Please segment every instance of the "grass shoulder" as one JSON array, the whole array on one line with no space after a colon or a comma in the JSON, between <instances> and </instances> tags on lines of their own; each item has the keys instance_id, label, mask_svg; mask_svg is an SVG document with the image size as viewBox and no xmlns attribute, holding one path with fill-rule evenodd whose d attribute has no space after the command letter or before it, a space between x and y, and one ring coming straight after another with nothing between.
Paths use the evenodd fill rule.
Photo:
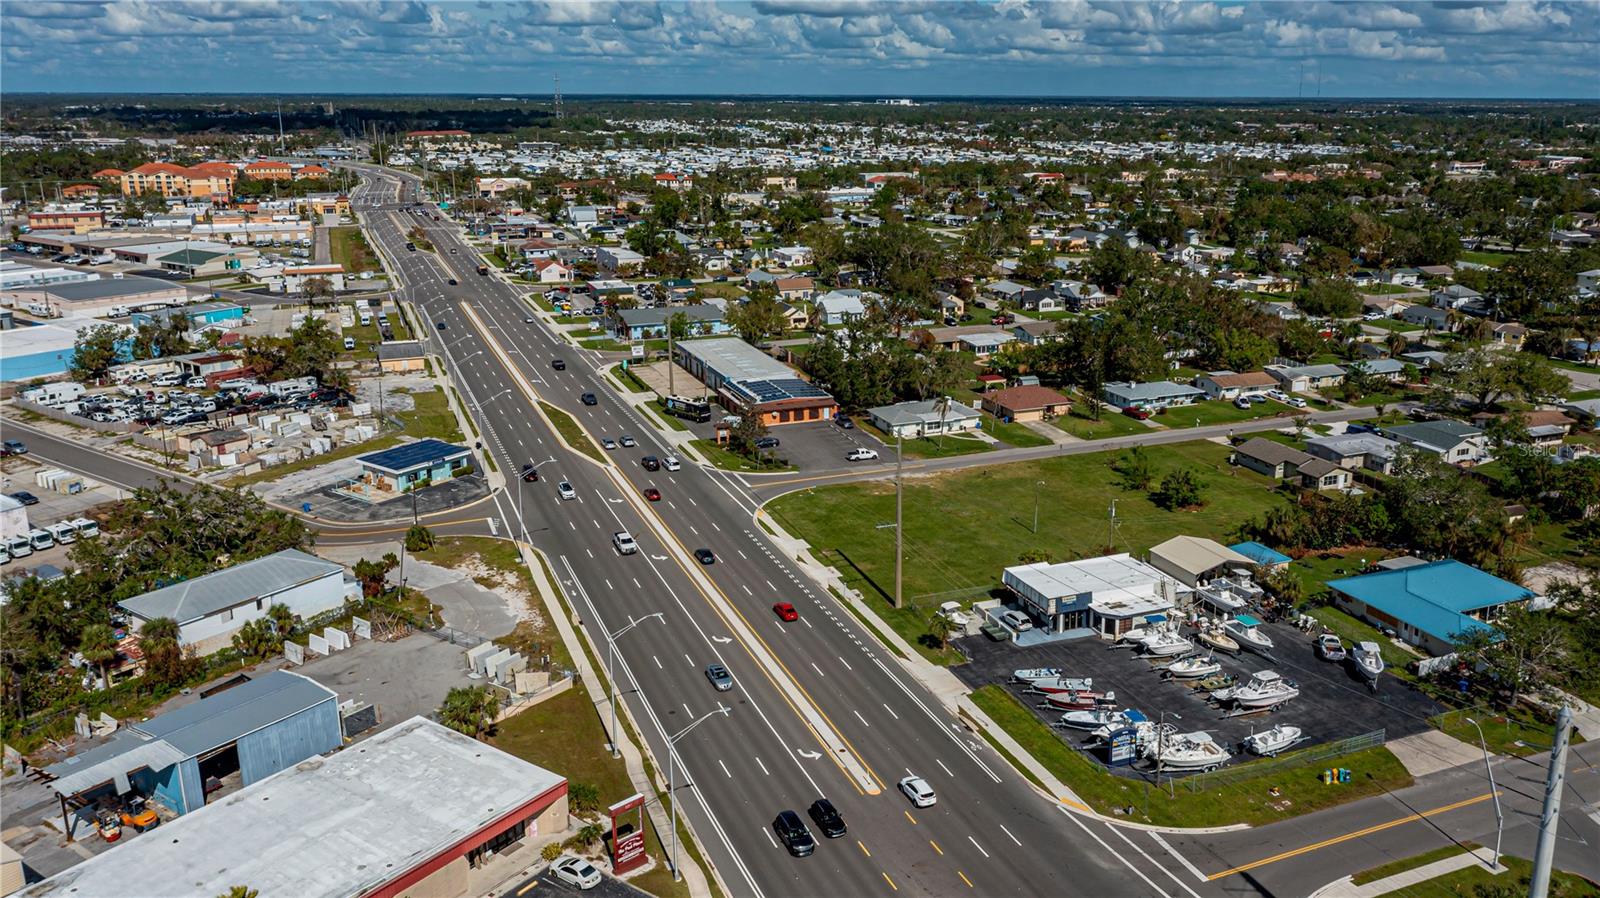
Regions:
<instances>
[{"instance_id":1,"label":"grass shoulder","mask_svg":"<svg viewBox=\"0 0 1600 898\"><path fill-rule=\"evenodd\" d=\"M1383 879L1479 848L1476 843L1468 842L1444 846L1433 850L1378 866L1359 872L1352 877L1352 885L1362 885Z\"/></svg>"},{"instance_id":2,"label":"grass shoulder","mask_svg":"<svg viewBox=\"0 0 1600 898\"><path fill-rule=\"evenodd\" d=\"M548 402L540 401L540 407L555 427L557 431L570 447L587 455L602 463L608 464L609 460L570 415Z\"/></svg>"},{"instance_id":3,"label":"grass shoulder","mask_svg":"<svg viewBox=\"0 0 1600 898\"><path fill-rule=\"evenodd\" d=\"M767 463L763 464L741 455L732 452L710 439L697 439L690 442L708 462L721 469L745 473L772 473L793 472L798 469L788 464Z\"/></svg>"},{"instance_id":4,"label":"grass shoulder","mask_svg":"<svg viewBox=\"0 0 1600 898\"><path fill-rule=\"evenodd\" d=\"M904 441L901 450L906 458L921 459L952 457L989 451L995 447L972 436L947 435L942 438L916 438ZM895 438L863 421L856 424L860 429L878 439L886 448L880 461L886 459L892 461L895 453Z\"/></svg>"},{"instance_id":5,"label":"grass shoulder","mask_svg":"<svg viewBox=\"0 0 1600 898\"><path fill-rule=\"evenodd\" d=\"M1480 865L1474 864L1433 879L1409 885L1402 889L1387 893L1378 898L1479 898L1487 894L1505 894L1498 889L1510 888L1512 894L1527 894L1533 868L1527 860L1511 857L1502 857L1502 864L1508 868L1507 872L1497 875L1490 873ZM1555 869L1551 876L1548 895L1552 898L1600 898L1600 886L1577 875Z\"/></svg>"}]
</instances>

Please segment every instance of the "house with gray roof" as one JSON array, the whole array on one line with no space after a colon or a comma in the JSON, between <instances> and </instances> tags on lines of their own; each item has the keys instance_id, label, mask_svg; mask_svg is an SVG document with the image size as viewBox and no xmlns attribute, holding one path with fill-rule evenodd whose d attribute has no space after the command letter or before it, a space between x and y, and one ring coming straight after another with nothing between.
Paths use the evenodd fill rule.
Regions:
<instances>
[{"instance_id":1,"label":"house with gray roof","mask_svg":"<svg viewBox=\"0 0 1600 898\"><path fill-rule=\"evenodd\" d=\"M1364 468L1385 474L1391 473L1395 456L1401 443L1373 433L1347 433L1342 435L1315 437L1307 440L1306 453L1345 468L1353 469Z\"/></svg>"},{"instance_id":2,"label":"house with gray roof","mask_svg":"<svg viewBox=\"0 0 1600 898\"><path fill-rule=\"evenodd\" d=\"M836 289L815 299L814 304L817 309L819 318L824 325L836 325L859 319L865 316L866 308L864 301L865 294L861 290L851 289Z\"/></svg>"},{"instance_id":3,"label":"house with gray roof","mask_svg":"<svg viewBox=\"0 0 1600 898\"><path fill-rule=\"evenodd\" d=\"M1332 364L1296 366L1270 365L1265 368L1282 386L1287 392L1304 392L1329 388L1337 386L1344 381L1345 372L1342 367Z\"/></svg>"},{"instance_id":4,"label":"house with gray roof","mask_svg":"<svg viewBox=\"0 0 1600 898\"><path fill-rule=\"evenodd\" d=\"M725 312L721 306L708 303L702 303L675 307L623 309L616 314L619 322L616 332L619 339L635 340L665 338L668 320L677 315L684 316L690 336L712 336L730 333L732 329L725 319Z\"/></svg>"},{"instance_id":5,"label":"house with gray roof","mask_svg":"<svg viewBox=\"0 0 1600 898\"><path fill-rule=\"evenodd\" d=\"M872 425L887 434L908 439L977 430L981 425L982 413L958 401L943 403L937 400L905 402L868 409L867 416Z\"/></svg>"},{"instance_id":6,"label":"house with gray roof","mask_svg":"<svg viewBox=\"0 0 1600 898\"><path fill-rule=\"evenodd\" d=\"M1166 381L1138 383L1130 382L1108 382L1102 386L1102 397L1104 401L1119 408L1137 407L1142 408L1161 408L1191 404L1205 397L1205 391L1192 386Z\"/></svg>"},{"instance_id":7,"label":"house with gray roof","mask_svg":"<svg viewBox=\"0 0 1600 898\"><path fill-rule=\"evenodd\" d=\"M1382 435L1412 447L1435 454L1442 460L1454 464L1477 464L1491 460L1487 439L1482 430L1462 422L1448 419L1440 419L1382 428Z\"/></svg>"},{"instance_id":8,"label":"house with gray roof","mask_svg":"<svg viewBox=\"0 0 1600 898\"><path fill-rule=\"evenodd\" d=\"M230 645L232 637L249 621L267 617L272 605L283 604L298 617L309 618L361 597L359 584L345 573L343 566L294 549L289 549L123 600L117 606L133 618L136 630L155 618L171 618L179 624L179 643L199 655L208 655Z\"/></svg>"}]
</instances>

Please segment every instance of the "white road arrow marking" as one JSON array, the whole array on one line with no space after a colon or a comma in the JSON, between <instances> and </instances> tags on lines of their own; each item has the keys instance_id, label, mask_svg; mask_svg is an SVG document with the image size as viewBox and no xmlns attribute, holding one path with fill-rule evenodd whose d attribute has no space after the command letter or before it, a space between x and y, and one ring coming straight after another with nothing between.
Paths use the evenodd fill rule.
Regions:
<instances>
[{"instance_id":1,"label":"white road arrow marking","mask_svg":"<svg viewBox=\"0 0 1600 898\"><path fill-rule=\"evenodd\" d=\"M810 752L799 750L796 752L802 757L809 759L819 759L822 755L818 752Z\"/></svg>"},{"instance_id":2,"label":"white road arrow marking","mask_svg":"<svg viewBox=\"0 0 1600 898\"><path fill-rule=\"evenodd\" d=\"M721 644L725 644L731 642L731 638L727 637L712 637L712 641Z\"/></svg>"}]
</instances>

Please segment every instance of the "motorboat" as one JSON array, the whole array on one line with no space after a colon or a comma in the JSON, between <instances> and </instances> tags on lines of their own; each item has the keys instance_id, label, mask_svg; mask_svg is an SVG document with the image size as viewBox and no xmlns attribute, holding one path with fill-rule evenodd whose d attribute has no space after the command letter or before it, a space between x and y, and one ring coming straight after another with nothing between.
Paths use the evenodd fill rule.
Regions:
<instances>
[{"instance_id":1,"label":"motorboat","mask_svg":"<svg viewBox=\"0 0 1600 898\"><path fill-rule=\"evenodd\" d=\"M1130 727L1135 729L1137 743L1143 744L1147 736L1154 735L1157 724L1135 709L1128 709L1118 713L1122 719L1114 719L1093 729L1090 733L1091 740L1105 741L1114 733Z\"/></svg>"},{"instance_id":2,"label":"motorboat","mask_svg":"<svg viewBox=\"0 0 1600 898\"><path fill-rule=\"evenodd\" d=\"M1145 746L1145 756L1156 761L1161 768L1172 770L1211 770L1228 761L1231 755L1215 743L1209 733L1200 731L1192 733L1172 735Z\"/></svg>"},{"instance_id":3,"label":"motorboat","mask_svg":"<svg viewBox=\"0 0 1600 898\"><path fill-rule=\"evenodd\" d=\"M1181 655L1193 650L1193 642L1174 631L1161 632L1143 642L1143 649L1147 654L1158 657Z\"/></svg>"},{"instance_id":4,"label":"motorboat","mask_svg":"<svg viewBox=\"0 0 1600 898\"><path fill-rule=\"evenodd\" d=\"M1200 689L1215 694L1220 690L1233 688L1236 684L1236 679L1232 674L1218 673L1203 678L1197 685Z\"/></svg>"},{"instance_id":5,"label":"motorboat","mask_svg":"<svg viewBox=\"0 0 1600 898\"><path fill-rule=\"evenodd\" d=\"M1091 690L1093 682L1092 678L1051 677L1030 682L1028 692L1051 694L1065 692L1078 692Z\"/></svg>"},{"instance_id":6,"label":"motorboat","mask_svg":"<svg viewBox=\"0 0 1600 898\"><path fill-rule=\"evenodd\" d=\"M1231 655L1237 655L1240 651L1240 645L1224 631L1215 627L1208 627L1201 630L1197 637L1200 642L1215 651L1219 651Z\"/></svg>"},{"instance_id":7,"label":"motorboat","mask_svg":"<svg viewBox=\"0 0 1600 898\"><path fill-rule=\"evenodd\" d=\"M1072 711L1063 714L1055 725L1060 727L1090 731L1106 727L1108 732L1125 727L1132 722L1128 712L1106 709Z\"/></svg>"},{"instance_id":8,"label":"motorboat","mask_svg":"<svg viewBox=\"0 0 1600 898\"><path fill-rule=\"evenodd\" d=\"M1013 671L1012 681L1018 683L1032 683L1036 681L1060 676L1062 671L1058 668L1037 668L1033 669L1021 669Z\"/></svg>"},{"instance_id":9,"label":"motorboat","mask_svg":"<svg viewBox=\"0 0 1600 898\"><path fill-rule=\"evenodd\" d=\"M1301 740L1302 730L1298 727L1280 724L1259 733L1254 732L1243 741L1243 746L1253 754L1264 756L1274 755L1289 748Z\"/></svg>"},{"instance_id":10,"label":"motorboat","mask_svg":"<svg viewBox=\"0 0 1600 898\"><path fill-rule=\"evenodd\" d=\"M1273 647L1273 641L1261 628L1260 621L1249 615L1238 615L1225 623L1223 629L1241 648L1263 655L1269 655Z\"/></svg>"},{"instance_id":11,"label":"motorboat","mask_svg":"<svg viewBox=\"0 0 1600 898\"><path fill-rule=\"evenodd\" d=\"M1115 692L1101 693L1082 691L1074 691L1049 694L1045 696L1046 702L1051 707L1065 711L1082 710L1094 710L1106 708L1115 704Z\"/></svg>"},{"instance_id":12,"label":"motorboat","mask_svg":"<svg viewBox=\"0 0 1600 898\"><path fill-rule=\"evenodd\" d=\"M1268 670L1255 673L1250 680L1233 691L1228 698L1243 708L1268 708L1284 703L1298 696L1300 690L1296 684L1284 678L1275 671Z\"/></svg>"},{"instance_id":13,"label":"motorboat","mask_svg":"<svg viewBox=\"0 0 1600 898\"><path fill-rule=\"evenodd\" d=\"M1363 641L1356 644L1349 656L1351 663L1366 680L1374 682L1384 669L1384 664L1379 645L1370 641Z\"/></svg>"},{"instance_id":14,"label":"motorboat","mask_svg":"<svg viewBox=\"0 0 1600 898\"><path fill-rule=\"evenodd\" d=\"M1336 634L1324 633L1317 638L1316 645L1316 652L1318 657L1326 661L1338 662L1346 658L1347 653L1340 639Z\"/></svg>"},{"instance_id":15,"label":"motorboat","mask_svg":"<svg viewBox=\"0 0 1600 898\"><path fill-rule=\"evenodd\" d=\"M1175 661L1167 667L1167 672L1174 678L1183 679L1204 678L1220 672L1222 666L1211 657L1195 655Z\"/></svg>"}]
</instances>

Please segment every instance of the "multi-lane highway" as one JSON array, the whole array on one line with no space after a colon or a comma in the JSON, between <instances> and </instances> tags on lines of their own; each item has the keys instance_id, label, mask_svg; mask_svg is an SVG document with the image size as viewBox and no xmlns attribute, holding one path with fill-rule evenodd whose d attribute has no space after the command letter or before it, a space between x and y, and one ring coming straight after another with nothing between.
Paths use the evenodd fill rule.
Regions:
<instances>
[{"instance_id":1,"label":"multi-lane highway","mask_svg":"<svg viewBox=\"0 0 1600 898\"><path fill-rule=\"evenodd\" d=\"M1065 880L1086 894L1193 895L1192 878L1145 833L1129 836L1098 821L1078 819L1039 794L946 713L832 598L804 579L753 521L756 501L737 478L691 464L676 472L644 470L642 456L669 454L653 429L606 388L599 355L575 347L541 325L518 288L475 272L480 261L453 224L408 212L415 183L395 173L366 171L371 178L355 198L369 233L398 271L401 297L422 319L417 330L454 376L502 470L512 473L528 462L544 462L539 483L508 485L503 512L550 559L554 573L593 635L660 611L662 623L645 623L618 641L619 679L658 759L667 757L663 738L724 702L732 714L707 721L678 743L686 811L729 887L740 895L893 894L1031 895L1060 890ZM771 835L770 823L780 809L801 810L822 795L835 801L851 830L802 861L789 858ZM568 412L596 437L635 437L637 448L616 450L608 467L564 448L533 404L537 399ZM914 809L895 786L910 771L929 780L940 798L932 808ZM712 662L726 664L737 681L733 692L716 693L702 672ZM641 542L639 554L619 557L610 544L616 530L628 530ZM407 233L420 225L437 251L406 251ZM795 603L801 620L783 624L770 609L779 600ZM566 479L577 488L577 500L558 500L553 484ZM717 563L701 567L688 553L703 546L715 552ZM662 491L659 503L639 498L648 486ZM597 407L580 404L584 391L602 397Z\"/></svg>"}]
</instances>

